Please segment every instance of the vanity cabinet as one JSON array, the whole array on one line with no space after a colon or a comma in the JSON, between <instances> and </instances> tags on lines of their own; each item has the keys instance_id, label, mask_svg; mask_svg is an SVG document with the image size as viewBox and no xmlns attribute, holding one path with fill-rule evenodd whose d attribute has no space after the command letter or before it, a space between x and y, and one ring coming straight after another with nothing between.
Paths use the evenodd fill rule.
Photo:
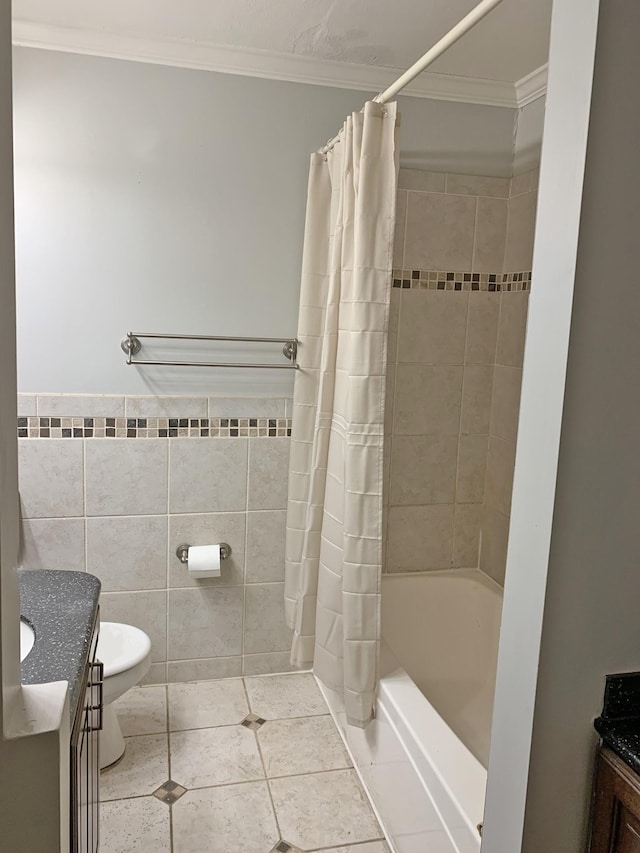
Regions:
<instances>
[{"instance_id":1,"label":"vanity cabinet","mask_svg":"<svg viewBox=\"0 0 640 853\"><path fill-rule=\"evenodd\" d=\"M96 617L91 638L87 663L84 672L79 702L72 728L71 743L71 853L98 853L99 841L99 732L102 727L102 707L103 665L96 660L99 618Z\"/></svg>"},{"instance_id":2,"label":"vanity cabinet","mask_svg":"<svg viewBox=\"0 0 640 853\"><path fill-rule=\"evenodd\" d=\"M589 853L640 853L640 777L612 751L606 748L601 748L598 757L591 838Z\"/></svg>"}]
</instances>

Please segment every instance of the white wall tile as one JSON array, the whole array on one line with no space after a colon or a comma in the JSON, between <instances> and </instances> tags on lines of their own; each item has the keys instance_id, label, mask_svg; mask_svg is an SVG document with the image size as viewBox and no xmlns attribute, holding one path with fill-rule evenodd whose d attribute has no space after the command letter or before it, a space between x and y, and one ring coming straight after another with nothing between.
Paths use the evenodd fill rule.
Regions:
<instances>
[{"instance_id":1,"label":"white wall tile","mask_svg":"<svg viewBox=\"0 0 640 853\"><path fill-rule=\"evenodd\" d=\"M469 504L457 503L455 510L454 533L453 568L476 568L479 564L480 534L483 508L482 503Z\"/></svg>"},{"instance_id":2,"label":"white wall tile","mask_svg":"<svg viewBox=\"0 0 640 853\"><path fill-rule=\"evenodd\" d=\"M35 416L37 412L37 398L35 394L17 394L17 413L18 417L24 417Z\"/></svg>"},{"instance_id":3,"label":"white wall tile","mask_svg":"<svg viewBox=\"0 0 640 853\"><path fill-rule=\"evenodd\" d=\"M461 366L417 365L399 364L397 368L394 419L394 434L419 435L433 434L442 435L457 435L459 431L463 368Z\"/></svg>"},{"instance_id":4,"label":"white wall tile","mask_svg":"<svg viewBox=\"0 0 640 853\"><path fill-rule=\"evenodd\" d=\"M464 369L464 383L462 397L462 411L460 428L461 434L480 434L487 435L489 431L493 375L494 367L487 365L467 365Z\"/></svg>"},{"instance_id":5,"label":"white wall tile","mask_svg":"<svg viewBox=\"0 0 640 853\"><path fill-rule=\"evenodd\" d=\"M460 194L500 198L507 198L509 195L511 179L502 177L482 176L447 173L446 188L446 192L452 194Z\"/></svg>"},{"instance_id":6,"label":"white wall tile","mask_svg":"<svg viewBox=\"0 0 640 853\"><path fill-rule=\"evenodd\" d=\"M466 343L465 362L471 364L494 364L495 360L500 308L500 296L493 292L470 292L469 298L468 321Z\"/></svg>"},{"instance_id":7,"label":"white wall tile","mask_svg":"<svg viewBox=\"0 0 640 853\"><path fill-rule=\"evenodd\" d=\"M286 398L260 397L208 397L208 404L209 417L214 418L282 418L286 416Z\"/></svg>"},{"instance_id":8,"label":"white wall tile","mask_svg":"<svg viewBox=\"0 0 640 853\"><path fill-rule=\"evenodd\" d=\"M517 367L510 367L502 365L496 365L494 375L491 417L491 434L510 441L515 442L517 433L522 375L522 369Z\"/></svg>"},{"instance_id":9,"label":"white wall tile","mask_svg":"<svg viewBox=\"0 0 640 853\"><path fill-rule=\"evenodd\" d=\"M234 677L242 674L242 660L240 656L233 657L203 658L193 660L175 661L169 661L167 666L168 670L168 682L173 683L214 680Z\"/></svg>"},{"instance_id":10,"label":"white wall tile","mask_svg":"<svg viewBox=\"0 0 640 853\"><path fill-rule=\"evenodd\" d=\"M44 569L85 571L85 526L84 519L70 519L23 519L21 530L22 534L20 564L24 569Z\"/></svg>"},{"instance_id":11,"label":"white wall tile","mask_svg":"<svg viewBox=\"0 0 640 853\"><path fill-rule=\"evenodd\" d=\"M231 439L224 438L204 440L172 439L170 445L170 476L169 509L170 513L191 513L245 510L246 504L248 440L243 438ZM276 439L266 439L265 444Z\"/></svg>"},{"instance_id":12,"label":"white wall tile","mask_svg":"<svg viewBox=\"0 0 640 853\"><path fill-rule=\"evenodd\" d=\"M387 556L387 570L392 572L419 571L450 568L452 559L454 507L453 504L409 507L390 507L389 512Z\"/></svg>"},{"instance_id":13,"label":"white wall tile","mask_svg":"<svg viewBox=\"0 0 640 853\"><path fill-rule=\"evenodd\" d=\"M166 684L167 680L167 665L165 661L160 663L152 663L147 673L140 683L141 686L150 685Z\"/></svg>"},{"instance_id":14,"label":"white wall tile","mask_svg":"<svg viewBox=\"0 0 640 853\"><path fill-rule=\"evenodd\" d=\"M248 509L285 509L287 505L288 479L288 465L290 445L290 439L285 437L276 438L253 438L249 440Z\"/></svg>"},{"instance_id":15,"label":"white wall tile","mask_svg":"<svg viewBox=\"0 0 640 853\"><path fill-rule=\"evenodd\" d=\"M398 178L398 189L441 193L445 192L446 176L445 172L437 172L425 170L400 168Z\"/></svg>"},{"instance_id":16,"label":"white wall tile","mask_svg":"<svg viewBox=\"0 0 640 853\"><path fill-rule=\"evenodd\" d=\"M106 592L100 595L101 620L129 624L139 628L147 633L152 642L151 655L153 662L164 662L167 657L167 592L163 590L148 591Z\"/></svg>"},{"instance_id":17,"label":"white wall tile","mask_svg":"<svg viewBox=\"0 0 640 853\"><path fill-rule=\"evenodd\" d=\"M450 436L407 436L397 435L393 440L389 502L393 505L408 505L442 503L453 503L455 497L456 463L458 448L458 437L454 435Z\"/></svg>"},{"instance_id":18,"label":"white wall tile","mask_svg":"<svg viewBox=\"0 0 640 853\"><path fill-rule=\"evenodd\" d=\"M414 290L406 290L402 294L398 335L397 359L399 363L450 364L462 364L464 360L469 294L465 292L446 292Z\"/></svg>"},{"instance_id":19,"label":"white wall tile","mask_svg":"<svg viewBox=\"0 0 640 853\"><path fill-rule=\"evenodd\" d=\"M207 587L195 589L169 590L169 611L168 620L169 630L168 651L170 660L186 660L198 658L225 657L240 655L242 647L243 587Z\"/></svg>"},{"instance_id":20,"label":"white wall tile","mask_svg":"<svg viewBox=\"0 0 640 853\"><path fill-rule=\"evenodd\" d=\"M87 516L161 514L167 512L167 469L168 439L87 439L86 443L86 478Z\"/></svg>"},{"instance_id":21,"label":"white wall tile","mask_svg":"<svg viewBox=\"0 0 640 853\"><path fill-rule=\"evenodd\" d=\"M508 203L505 199L489 198L478 198L473 259L473 272L501 273L503 269L505 250L508 207Z\"/></svg>"},{"instance_id":22,"label":"white wall tile","mask_svg":"<svg viewBox=\"0 0 640 853\"><path fill-rule=\"evenodd\" d=\"M84 512L83 471L83 440L64 439L56 440L23 439L18 442L19 446L19 486L23 518L65 518L82 516Z\"/></svg>"},{"instance_id":23,"label":"white wall tile","mask_svg":"<svg viewBox=\"0 0 640 853\"><path fill-rule=\"evenodd\" d=\"M87 570L101 579L103 591L145 590L166 588L167 579L167 516L138 516L134 517L100 517L87 519Z\"/></svg>"},{"instance_id":24,"label":"white wall tile","mask_svg":"<svg viewBox=\"0 0 640 853\"><path fill-rule=\"evenodd\" d=\"M247 513L246 583L259 583L284 581L286 525L286 510L275 510L273 511L255 511Z\"/></svg>"},{"instance_id":25,"label":"white wall tile","mask_svg":"<svg viewBox=\"0 0 640 853\"><path fill-rule=\"evenodd\" d=\"M489 442L485 491L485 503L507 516L510 515L516 444L491 435Z\"/></svg>"},{"instance_id":26,"label":"white wall tile","mask_svg":"<svg viewBox=\"0 0 640 853\"><path fill-rule=\"evenodd\" d=\"M294 666L290 663L290 651L253 654L243 656L243 675L247 676L278 673L286 673L298 671L298 668Z\"/></svg>"},{"instance_id":27,"label":"white wall tile","mask_svg":"<svg viewBox=\"0 0 640 853\"><path fill-rule=\"evenodd\" d=\"M38 394L37 399L37 410L38 416L69 417L124 417L125 412L124 397L115 395L79 395L69 394L47 395Z\"/></svg>"},{"instance_id":28,"label":"white wall tile","mask_svg":"<svg viewBox=\"0 0 640 853\"><path fill-rule=\"evenodd\" d=\"M280 583L247 585L245 594L244 649L245 654L285 651L290 649L292 640L293 632L286 626L284 608L284 584Z\"/></svg>"},{"instance_id":29,"label":"white wall tile","mask_svg":"<svg viewBox=\"0 0 640 853\"><path fill-rule=\"evenodd\" d=\"M500 584L504 585L509 527L509 516L502 513L493 507L485 504L483 508L482 531L482 540L480 556L480 568Z\"/></svg>"},{"instance_id":30,"label":"white wall tile","mask_svg":"<svg viewBox=\"0 0 640 853\"><path fill-rule=\"evenodd\" d=\"M525 344L529 293L507 293L502 295L496 357L496 363L509 366L522 367Z\"/></svg>"},{"instance_id":31,"label":"white wall tile","mask_svg":"<svg viewBox=\"0 0 640 853\"><path fill-rule=\"evenodd\" d=\"M224 513L186 514L169 515L169 586L173 588L211 586L240 585L244 583L246 522L245 513L223 512ZM183 543L193 546L218 544L223 542L231 546L232 552L228 559L221 561L221 575L217 578L196 579L189 574L187 566L180 562L176 554L177 547Z\"/></svg>"},{"instance_id":32,"label":"white wall tile","mask_svg":"<svg viewBox=\"0 0 640 853\"><path fill-rule=\"evenodd\" d=\"M137 418L169 417L174 418L206 418L208 414L207 397L167 396L127 396L125 402L125 409L126 417Z\"/></svg>"},{"instance_id":33,"label":"white wall tile","mask_svg":"<svg viewBox=\"0 0 640 853\"><path fill-rule=\"evenodd\" d=\"M405 268L425 270L470 270L472 262L476 198L467 196L440 195L431 193L409 192L408 199L404 262Z\"/></svg>"},{"instance_id":34,"label":"white wall tile","mask_svg":"<svg viewBox=\"0 0 640 853\"><path fill-rule=\"evenodd\" d=\"M484 495L484 490L488 445L488 436L482 435L460 435L457 468L456 501L462 503L469 503L482 502Z\"/></svg>"}]
</instances>

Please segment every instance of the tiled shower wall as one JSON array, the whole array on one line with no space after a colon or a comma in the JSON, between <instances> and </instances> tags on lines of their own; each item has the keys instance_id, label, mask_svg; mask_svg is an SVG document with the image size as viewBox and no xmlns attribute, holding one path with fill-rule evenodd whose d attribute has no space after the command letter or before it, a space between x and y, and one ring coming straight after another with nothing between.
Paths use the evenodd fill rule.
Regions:
<instances>
[{"instance_id":1,"label":"tiled shower wall","mask_svg":"<svg viewBox=\"0 0 640 853\"><path fill-rule=\"evenodd\" d=\"M27 568L88 570L102 580L102 619L136 624L151 636L153 665L147 681L179 681L289 670L290 633L284 623L283 600L284 544L289 443L286 399L266 399L77 397L70 395L19 396L19 430L32 437L20 438L20 489L23 518L22 564ZM220 579L192 580L174 552L179 544L207 544L225 541L232 546L232 557L223 563Z\"/></svg>"},{"instance_id":2,"label":"tiled shower wall","mask_svg":"<svg viewBox=\"0 0 640 853\"><path fill-rule=\"evenodd\" d=\"M514 468L528 301L528 294L515 292L500 294L500 309L492 394L488 453L482 525L482 540L480 552L480 568L500 584L504 584L508 535ZM504 266L531 268L537 197L537 172L530 172L512 179Z\"/></svg>"},{"instance_id":3,"label":"tiled shower wall","mask_svg":"<svg viewBox=\"0 0 640 853\"><path fill-rule=\"evenodd\" d=\"M390 329L385 453L386 571L396 572L479 566L498 581L503 582L522 360L533 241L537 176L535 172L509 179L400 170Z\"/></svg>"}]
</instances>

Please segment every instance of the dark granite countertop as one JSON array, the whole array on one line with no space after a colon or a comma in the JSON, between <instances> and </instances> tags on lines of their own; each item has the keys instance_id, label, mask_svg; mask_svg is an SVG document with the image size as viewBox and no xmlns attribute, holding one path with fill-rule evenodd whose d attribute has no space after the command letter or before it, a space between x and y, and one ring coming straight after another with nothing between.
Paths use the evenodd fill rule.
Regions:
<instances>
[{"instance_id":1,"label":"dark granite countertop","mask_svg":"<svg viewBox=\"0 0 640 853\"><path fill-rule=\"evenodd\" d=\"M595 729L600 735L604 744L614 752L629 766L640 775L640 672L634 672L607 676L602 714L594 722Z\"/></svg>"},{"instance_id":2,"label":"dark granite countertop","mask_svg":"<svg viewBox=\"0 0 640 853\"><path fill-rule=\"evenodd\" d=\"M49 570L18 570L21 614L31 625L35 632L35 644L21 665L22 684L35 684L65 680L69 682L71 723L73 724L81 690L81 681L90 650L90 644L97 611L101 585L97 578L84 572Z\"/></svg>"}]
</instances>

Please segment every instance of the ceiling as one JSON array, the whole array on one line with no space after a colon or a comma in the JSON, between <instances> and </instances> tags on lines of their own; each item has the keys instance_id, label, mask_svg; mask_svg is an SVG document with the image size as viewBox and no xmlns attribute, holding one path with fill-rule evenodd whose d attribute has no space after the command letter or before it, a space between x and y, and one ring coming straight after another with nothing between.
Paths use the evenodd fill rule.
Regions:
<instances>
[{"instance_id":1,"label":"ceiling","mask_svg":"<svg viewBox=\"0 0 640 853\"><path fill-rule=\"evenodd\" d=\"M389 69L405 70L477 4L475 0L107 0L13 0L14 36L16 43L75 50L110 55L134 54L138 43L142 55L130 57L144 59L145 52L161 61L162 55L179 54L186 61L191 50L197 68L205 63L203 51L208 49L210 57L233 56L234 73L242 73L243 55L251 74L259 73L262 58L266 76L288 76L268 72L278 63L296 80L294 59L309 72L311 62L343 82L335 85L348 85L351 77L356 88L366 88L367 66L373 79ZM489 81L512 87L547 62L551 0L506 0L429 68L434 77L445 75Z\"/></svg>"}]
</instances>

